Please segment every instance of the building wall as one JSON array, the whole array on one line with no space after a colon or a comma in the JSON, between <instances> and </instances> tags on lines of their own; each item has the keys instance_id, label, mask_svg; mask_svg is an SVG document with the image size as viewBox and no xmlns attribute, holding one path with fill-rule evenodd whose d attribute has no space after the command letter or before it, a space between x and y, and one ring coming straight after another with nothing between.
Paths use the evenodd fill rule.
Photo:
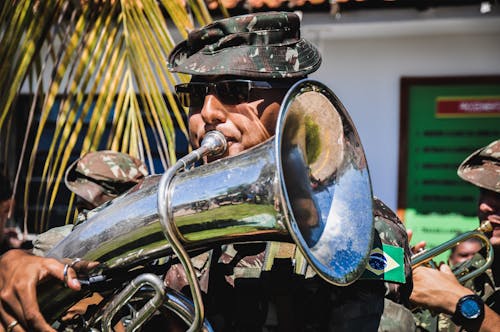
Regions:
<instances>
[{"instance_id":1,"label":"building wall","mask_svg":"<svg viewBox=\"0 0 500 332\"><path fill-rule=\"evenodd\" d=\"M446 12L440 16L413 12L408 19L402 16L397 19L393 16L386 22L383 18L375 19L367 14L362 21L345 16L340 20L305 15L303 21L303 36L318 46L323 56L322 69L310 76L328 85L344 104L358 129L367 157L375 194L387 203L393 209L397 209L398 185L400 78L404 76L436 76L487 75L500 74L500 16L472 15L461 17L447 17Z\"/></svg>"}]
</instances>

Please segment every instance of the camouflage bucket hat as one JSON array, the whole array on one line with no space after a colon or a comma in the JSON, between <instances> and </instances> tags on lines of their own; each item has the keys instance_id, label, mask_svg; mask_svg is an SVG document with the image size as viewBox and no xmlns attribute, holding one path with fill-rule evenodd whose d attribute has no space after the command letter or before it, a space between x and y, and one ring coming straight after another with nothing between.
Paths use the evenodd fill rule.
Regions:
<instances>
[{"instance_id":1,"label":"camouflage bucket hat","mask_svg":"<svg viewBox=\"0 0 500 332\"><path fill-rule=\"evenodd\" d=\"M321 56L313 45L300 37L300 19L297 14L289 12L264 12L232 17L216 21L206 26L191 32L186 40L177 45L171 53L168 60L169 70L198 76L223 75L232 75L248 77L277 79L303 77L317 70L321 63Z\"/></svg>"},{"instance_id":2,"label":"camouflage bucket hat","mask_svg":"<svg viewBox=\"0 0 500 332\"><path fill-rule=\"evenodd\" d=\"M98 151L91 152L76 160L67 170L65 176L65 184L70 190L91 204L96 207L118 196L142 180L148 173L146 165L138 159L123 153L112 151Z\"/></svg>"},{"instance_id":3,"label":"camouflage bucket hat","mask_svg":"<svg viewBox=\"0 0 500 332\"><path fill-rule=\"evenodd\" d=\"M500 193L500 140L496 140L488 145L476 151L466 158L459 167L457 173L461 178L479 187Z\"/></svg>"}]
</instances>

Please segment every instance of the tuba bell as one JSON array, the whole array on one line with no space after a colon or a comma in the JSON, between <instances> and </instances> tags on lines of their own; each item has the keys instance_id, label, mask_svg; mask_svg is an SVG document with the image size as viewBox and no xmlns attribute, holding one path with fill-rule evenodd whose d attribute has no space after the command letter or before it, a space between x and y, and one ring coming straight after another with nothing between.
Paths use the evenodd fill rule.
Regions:
<instances>
[{"instance_id":1,"label":"tuba bell","mask_svg":"<svg viewBox=\"0 0 500 332\"><path fill-rule=\"evenodd\" d=\"M204 320L202 299L197 299L197 278L190 277L190 287L194 296L192 305L183 300L181 305L173 303L174 293L164 287L161 278L153 276L142 276L152 265L173 255L189 270L189 256L222 244L265 241L278 241L295 243L307 261L318 275L330 283L339 286L349 285L358 279L364 270L373 241L373 215L371 182L364 152L356 129L346 110L333 92L320 82L306 79L298 82L289 90L282 103L277 122L275 137L236 156L221 159L205 165L193 167L196 162L207 154L217 153L225 142L218 142L217 134L210 141L180 160L162 176L150 176L126 193L94 211L86 222L75 227L72 233L50 251L48 256L60 259L79 259L101 262L88 280L108 297L95 319L86 322L87 326L100 330L110 330L110 323L121 307L145 289L153 289L160 299L148 304L151 309L132 319L130 330L135 330L170 297L168 308L178 313L193 330L204 329L209 331L209 324ZM70 306L86 295L52 285L38 292L40 307L47 321L56 322Z\"/></svg>"}]
</instances>

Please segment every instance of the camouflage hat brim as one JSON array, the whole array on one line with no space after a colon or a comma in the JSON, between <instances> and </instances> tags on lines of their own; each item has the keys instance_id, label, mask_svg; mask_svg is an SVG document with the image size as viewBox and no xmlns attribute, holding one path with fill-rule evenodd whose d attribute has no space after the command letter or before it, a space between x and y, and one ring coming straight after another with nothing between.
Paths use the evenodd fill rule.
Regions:
<instances>
[{"instance_id":1,"label":"camouflage hat brim","mask_svg":"<svg viewBox=\"0 0 500 332\"><path fill-rule=\"evenodd\" d=\"M96 207L101 205L106 202L112 199L117 197L117 195L106 194L104 188L93 182L86 179L78 178L73 181L67 181L66 184L69 190L70 190L89 203Z\"/></svg>"},{"instance_id":2,"label":"camouflage hat brim","mask_svg":"<svg viewBox=\"0 0 500 332\"><path fill-rule=\"evenodd\" d=\"M147 167L142 161L129 155L113 151L106 150L100 151L89 152L71 164L68 168L65 175L65 183L68 189L89 203L96 207L116 197L136 184L142 181L143 178L148 175Z\"/></svg>"},{"instance_id":3,"label":"camouflage hat brim","mask_svg":"<svg viewBox=\"0 0 500 332\"><path fill-rule=\"evenodd\" d=\"M171 53L168 60L169 70L199 76L231 75L255 78L267 78L274 79L303 77L317 70L321 63L321 57L315 46L300 37L300 19L296 14L287 12L266 12L232 17L220 20L190 33L187 40L177 45Z\"/></svg>"},{"instance_id":4,"label":"camouflage hat brim","mask_svg":"<svg viewBox=\"0 0 500 332\"><path fill-rule=\"evenodd\" d=\"M464 180L482 188L500 193L500 140L496 140L485 147L479 149L474 152L462 162L457 171L458 176Z\"/></svg>"}]
</instances>

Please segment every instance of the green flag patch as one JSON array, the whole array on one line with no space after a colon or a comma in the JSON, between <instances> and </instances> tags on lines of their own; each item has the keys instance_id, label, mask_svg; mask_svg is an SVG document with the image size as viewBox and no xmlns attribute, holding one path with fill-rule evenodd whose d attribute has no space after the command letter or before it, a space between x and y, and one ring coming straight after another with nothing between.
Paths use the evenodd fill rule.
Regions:
<instances>
[{"instance_id":1,"label":"green flag patch","mask_svg":"<svg viewBox=\"0 0 500 332\"><path fill-rule=\"evenodd\" d=\"M371 250L368 262L367 262L365 271L362 273L361 279L375 279L401 283L405 283L404 258L404 252L402 248L385 244L382 244L382 247L376 247Z\"/></svg>"}]
</instances>

